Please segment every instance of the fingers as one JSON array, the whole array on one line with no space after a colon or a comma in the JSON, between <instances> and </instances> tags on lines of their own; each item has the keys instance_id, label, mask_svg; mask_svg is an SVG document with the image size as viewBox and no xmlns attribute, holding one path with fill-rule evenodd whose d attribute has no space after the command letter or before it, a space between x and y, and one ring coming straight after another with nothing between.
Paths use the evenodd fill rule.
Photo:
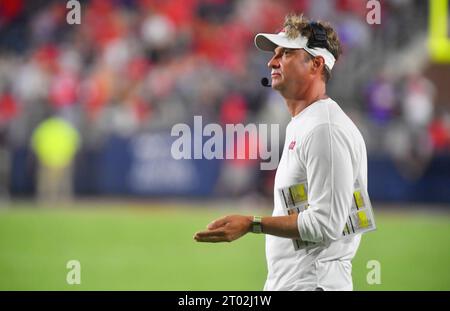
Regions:
<instances>
[{"instance_id":1,"label":"fingers","mask_svg":"<svg viewBox=\"0 0 450 311\"><path fill-rule=\"evenodd\" d=\"M194 239L198 242L210 242L214 243L219 242L229 242L228 238L223 230L213 230L209 231L206 231L198 232L194 235Z\"/></svg>"},{"instance_id":2,"label":"fingers","mask_svg":"<svg viewBox=\"0 0 450 311\"><path fill-rule=\"evenodd\" d=\"M228 222L227 220L228 218L226 217L225 217L215 220L206 226L208 230L213 230L219 228L223 226Z\"/></svg>"}]
</instances>

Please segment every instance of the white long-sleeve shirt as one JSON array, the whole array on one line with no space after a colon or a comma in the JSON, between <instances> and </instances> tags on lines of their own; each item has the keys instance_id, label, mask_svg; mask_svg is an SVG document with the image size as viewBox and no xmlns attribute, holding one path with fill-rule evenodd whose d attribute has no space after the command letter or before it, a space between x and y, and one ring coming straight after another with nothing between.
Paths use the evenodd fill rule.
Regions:
<instances>
[{"instance_id":1,"label":"white long-sleeve shirt","mask_svg":"<svg viewBox=\"0 0 450 311\"><path fill-rule=\"evenodd\" d=\"M309 208L298 215L298 227L301 239L315 244L294 251L292 239L266 235L266 256L268 268L268 275L264 288L266 290L314 290L319 287L325 290L352 290L351 261L358 248L361 236L357 235L344 239L340 239L352 204L354 182L358 179L367 190L367 157L365 144L362 135L352 121L332 99L326 99L315 102L296 115L287 126L285 143L282 156L276 173L274 189L274 207L273 216L286 215L278 192L280 188L294 185L307 178Z\"/></svg>"}]
</instances>

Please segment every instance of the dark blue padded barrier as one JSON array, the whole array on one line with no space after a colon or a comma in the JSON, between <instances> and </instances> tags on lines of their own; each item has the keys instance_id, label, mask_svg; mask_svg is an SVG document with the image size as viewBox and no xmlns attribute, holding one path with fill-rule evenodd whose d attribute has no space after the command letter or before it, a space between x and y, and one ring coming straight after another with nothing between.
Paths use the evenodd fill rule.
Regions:
<instances>
[{"instance_id":1,"label":"dark blue padded barrier","mask_svg":"<svg viewBox=\"0 0 450 311\"><path fill-rule=\"evenodd\" d=\"M81 150L76 159L74 176L76 193L80 195L106 195L204 197L213 196L222 164L222 160L174 160L170 153L170 147L174 139L167 131L158 133L145 133L132 138L111 137L95 150ZM400 202L449 203L450 208L450 156L441 156L433 158L422 176L417 180L411 180L402 176L394 162L388 157L375 157L369 155L368 171L369 175L369 192L373 201ZM18 148L13 151L11 167L10 187L13 196L33 195L35 187L36 160L28 148Z\"/></svg>"},{"instance_id":2,"label":"dark blue padded barrier","mask_svg":"<svg viewBox=\"0 0 450 311\"><path fill-rule=\"evenodd\" d=\"M442 156L433 158L426 168L422 176L417 179L410 179L399 173L399 170L394 161L387 157L369 157L368 164L368 189L372 200L395 202L417 202L440 203L445 202L450 203L450 157L446 157Z\"/></svg>"}]
</instances>

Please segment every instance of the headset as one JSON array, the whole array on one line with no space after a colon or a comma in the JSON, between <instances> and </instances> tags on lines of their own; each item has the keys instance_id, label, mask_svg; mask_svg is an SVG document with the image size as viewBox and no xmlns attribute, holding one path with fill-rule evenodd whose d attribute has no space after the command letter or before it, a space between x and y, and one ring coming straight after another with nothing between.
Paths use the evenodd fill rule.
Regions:
<instances>
[{"instance_id":1,"label":"headset","mask_svg":"<svg viewBox=\"0 0 450 311\"><path fill-rule=\"evenodd\" d=\"M307 44L308 48L323 48L327 49L329 48L327 40L327 36L326 31L323 26L316 22L310 22L309 25L311 29L312 33L312 35L309 39Z\"/></svg>"}]
</instances>

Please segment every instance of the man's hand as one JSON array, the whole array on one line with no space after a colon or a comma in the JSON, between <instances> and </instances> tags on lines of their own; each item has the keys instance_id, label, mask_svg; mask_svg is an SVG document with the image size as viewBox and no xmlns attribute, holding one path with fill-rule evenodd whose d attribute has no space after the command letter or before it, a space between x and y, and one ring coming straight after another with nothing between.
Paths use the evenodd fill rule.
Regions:
<instances>
[{"instance_id":1,"label":"man's hand","mask_svg":"<svg viewBox=\"0 0 450 311\"><path fill-rule=\"evenodd\" d=\"M207 225L207 229L209 230L198 232L194 235L194 239L198 242L231 242L239 238L247 233L251 230L252 221L252 217L249 216L233 215L231 216L227 216L216 220Z\"/></svg>"}]
</instances>

